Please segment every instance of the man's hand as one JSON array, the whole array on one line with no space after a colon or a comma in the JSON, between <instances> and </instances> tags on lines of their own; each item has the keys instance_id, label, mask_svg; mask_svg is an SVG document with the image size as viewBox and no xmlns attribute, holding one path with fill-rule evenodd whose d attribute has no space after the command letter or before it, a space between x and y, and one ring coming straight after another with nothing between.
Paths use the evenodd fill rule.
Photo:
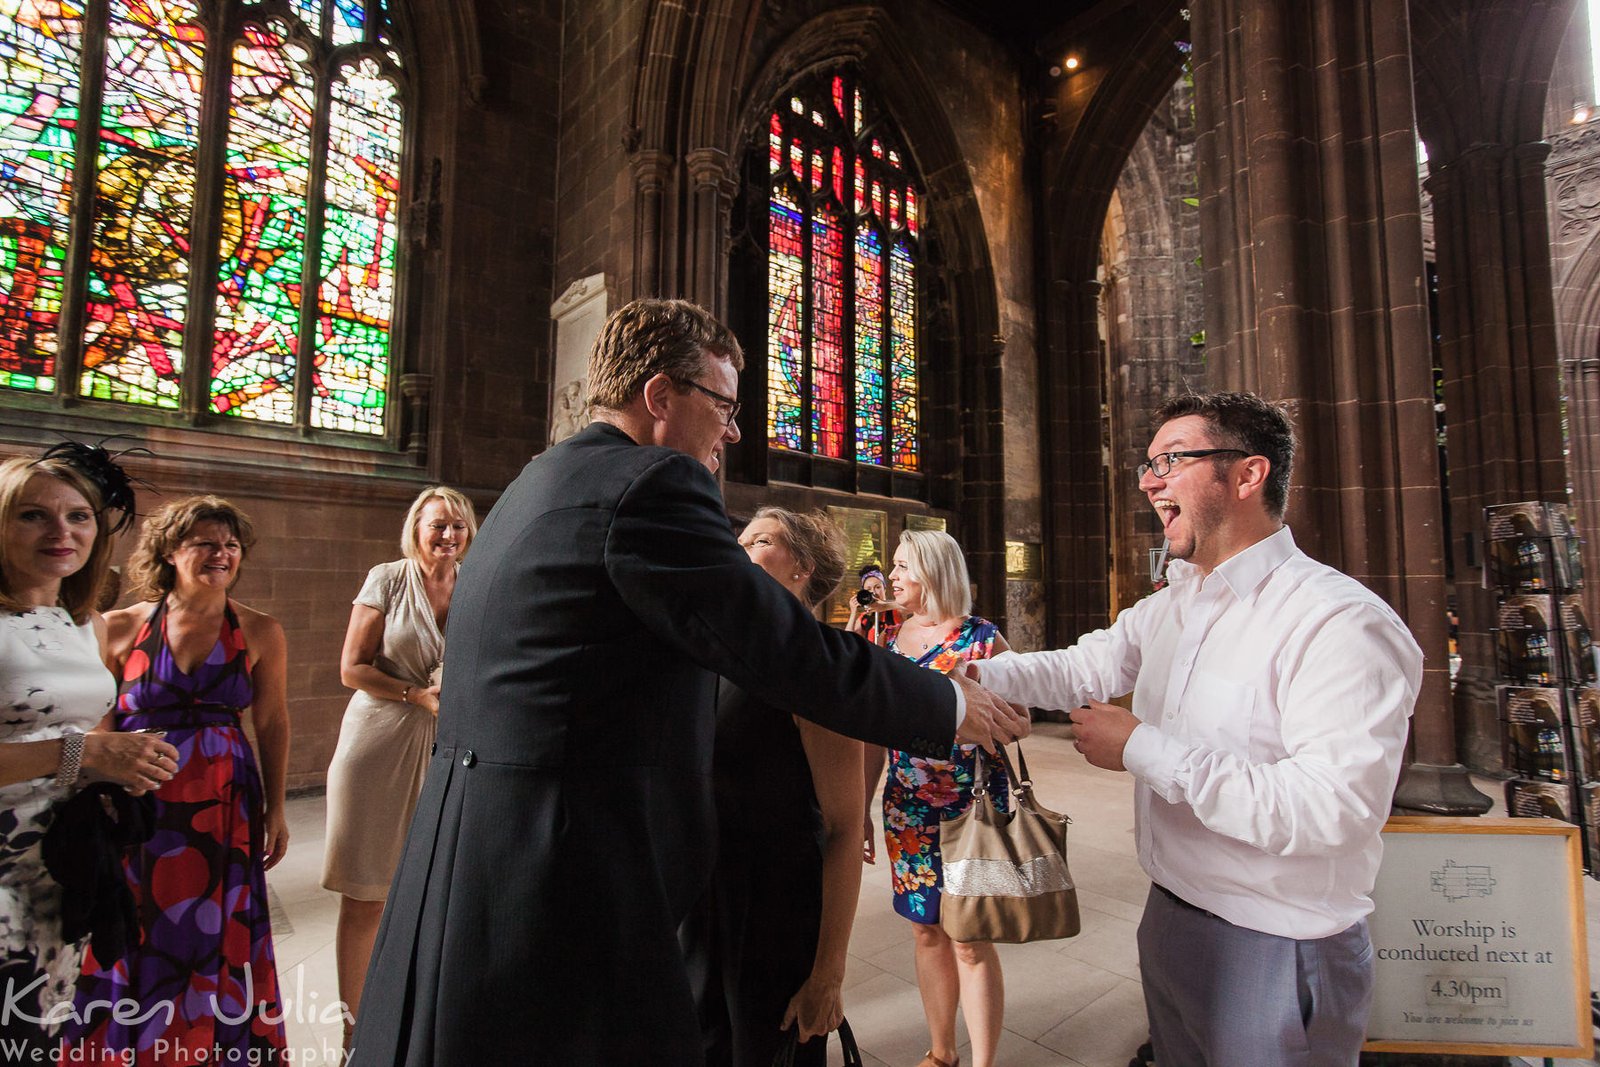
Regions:
<instances>
[{"instance_id":1,"label":"man's hand","mask_svg":"<svg viewBox=\"0 0 1600 1067\"><path fill-rule=\"evenodd\" d=\"M1013 742L1031 733L1031 722L1026 709L1008 704L969 678L963 670L955 669L948 674L962 690L966 701L965 715L957 730L957 740L964 744L977 744L993 754L997 751L997 746Z\"/></svg>"},{"instance_id":2,"label":"man's hand","mask_svg":"<svg viewBox=\"0 0 1600 1067\"><path fill-rule=\"evenodd\" d=\"M1069 715L1074 727L1076 739L1074 747L1094 766L1115 771L1124 771L1123 752L1128 739L1140 721L1130 712L1118 706L1090 700L1085 706L1073 710Z\"/></svg>"}]
</instances>

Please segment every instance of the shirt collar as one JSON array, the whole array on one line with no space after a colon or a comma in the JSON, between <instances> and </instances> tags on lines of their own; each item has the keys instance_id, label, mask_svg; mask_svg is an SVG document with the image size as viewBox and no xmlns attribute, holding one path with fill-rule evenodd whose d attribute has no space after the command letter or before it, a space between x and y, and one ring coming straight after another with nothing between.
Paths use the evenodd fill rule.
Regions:
<instances>
[{"instance_id":1,"label":"shirt collar","mask_svg":"<svg viewBox=\"0 0 1600 1067\"><path fill-rule=\"evenodd\" d=\"M1269 575L1298 551L1289 527L1285 525L1277 531L1236 554L1216 567L1212 573L1224 583L1238 600L1245 600L1252 596ZM1200 581L1199 568L1185 560L1175 560L1168 563L1167 574L1172 585Z\"/></svg>"}]
</instances>

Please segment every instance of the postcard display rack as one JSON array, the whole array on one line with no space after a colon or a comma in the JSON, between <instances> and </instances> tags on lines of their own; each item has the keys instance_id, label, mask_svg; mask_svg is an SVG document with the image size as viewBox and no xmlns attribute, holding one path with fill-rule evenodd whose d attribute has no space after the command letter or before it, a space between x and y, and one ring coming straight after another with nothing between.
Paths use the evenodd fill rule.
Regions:
<instances>
[{"instance_id":1,"label":"postcard display rack","mask_svg":"<svg viewBox=\"0 0 1600 1067\"><path fill-rule=\"evenodd\" d=\"M1595 649L1579 594L1582 588L1581 545L1564 504L1545 502L1523 502L1486 507L1484 583L1498 592L1497 624L1491 629L1498 672L1497 698L1505 765L1517 776L1506 783L1506 809L1512 817L1550 817L1583 826L1586 871L1600 878L1600 704Z\"/></svg>"}]
</instances>

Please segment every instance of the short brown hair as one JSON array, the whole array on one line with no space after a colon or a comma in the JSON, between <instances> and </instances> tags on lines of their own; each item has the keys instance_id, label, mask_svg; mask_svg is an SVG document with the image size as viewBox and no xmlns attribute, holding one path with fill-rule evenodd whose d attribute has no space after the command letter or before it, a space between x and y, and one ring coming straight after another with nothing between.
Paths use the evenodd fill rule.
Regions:
<instances>
[{"instance_id":1,"label":"short brown hair","mask_svg":"<svg viewBox=\"0 0 1600 1067\"><path fill-rule=\"evenodd\" d=\"M845 572L846 554L844 536L835 523L822 512L797 513L777 506L764 506L756 510L751 521L767 518L775 520L780 526L784 543L800 567L812 570L801 597L808 607L815 607L836 589Z\"/></svg>"},{"instance_id":2,"label":"short brown hair","mask_svg":"<svg viewBox=\"0 0 1600 1067\"><path fill-rule=\"evenodd\" d=\"M686 300L642 299L629 303L610 316L595 341L588 362L588 400L591 405L616 411L625 407L641 392L645 383L659 373L681 383L692 381L705 371L707 355L728 360L737 372L743 369L742 349L730 330L706 310Z\"/></svg>"},{"instance_id":3,"label":"short brown hair","mask_svg":"<svg viewBox=\"0 0 1600 1067\"><path fill-rule=\"evenodd\" d=\"M227 525L242 545L241 564L256 542L252 524L244 512L223 498L211 495L196 495L169 502L147 517L142 524L140 538L125 567L124 576L134 598L145 601L158 600L175 587L176 569L165 557L174 553L197 524L208 521L218 521Z\"/></svg>"},{"instance_id":4,"label":"short brown hair","mask_svg":"<svg viewBox=\"0 0 1600 1067\"><path fill-rule=\"evenodd\" d=\"M1192 415L1202 418L1210 429L1216 445L1266 457L1270 465L1262 500L1272 518L1281 519L1286 509L1291 472L1296 450L1296 440L1292 424L1283 405L1271 402L1253 393L1238 392L1180 394L1163 402L1154 414L1157 427L1175 419Z\"/></svg>"},{"instance_id":5,"label":"short brown hair","mask_svg":"<svg viewBox=\"0 0 1600 1067\"><path fill-rule=\"evenodd\" d=\"M62 580L59 599L76 624L82 625L94 609L110 563L113 538L104 511L101 493L97 486L75 466L61 458L16 457L0 463L0 531L4 530L15 517L28 482L36 475L54 477L78 491L96 514L96 535L86 565ZM32 606L16 599L6 572L5 538L0 535L0 608L15 612L27 612Z\"/></svg>"}]
</instances>

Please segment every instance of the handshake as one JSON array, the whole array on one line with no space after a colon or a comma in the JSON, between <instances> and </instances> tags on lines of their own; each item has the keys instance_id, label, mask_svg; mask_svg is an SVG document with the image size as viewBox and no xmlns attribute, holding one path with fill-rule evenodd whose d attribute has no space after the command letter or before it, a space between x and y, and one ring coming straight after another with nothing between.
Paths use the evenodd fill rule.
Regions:
<instances>
[{"instance_id":1,"label":"handshake","mask_svg":"<svg viewBox=\"0 0 1600 1067\"><path fill-rule=\"evenodd\" d=\"M952 679L963 693L966 702L965 713L957 728L957 740L964 744L976 744L993 753L999 746L1019 740L1031 733L1031 721L1027 708L1007 703L978 683L979 669L977 663L969 662L949 672L946 676Z\"/></svg>"}]
</instances>

